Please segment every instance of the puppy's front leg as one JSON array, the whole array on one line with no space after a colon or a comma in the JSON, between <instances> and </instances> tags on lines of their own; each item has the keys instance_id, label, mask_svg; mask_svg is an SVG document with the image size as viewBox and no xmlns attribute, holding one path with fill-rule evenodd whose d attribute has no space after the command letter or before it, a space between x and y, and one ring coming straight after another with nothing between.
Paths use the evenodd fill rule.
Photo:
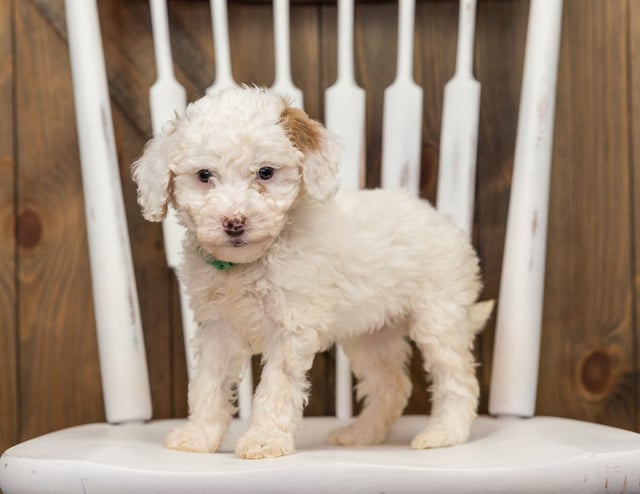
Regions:
<instances>
[{"instance_id":1,"label":"puppy's front leg","mask_svg":"<svg viewBox=\"0 0 640 494\"><path fill-rule=\"evenodd\" d=\"M302 415L302 411L307 399L308 385L306 374L312 364L318 345L309 338L301 335L280 335L272 340L263 355L264 363L261 380L254 397L253 409L249 428L239 440L236 447L236 455L246 459L257 459L275 457L286 455L294 451L294 434Z\"/></svg>"},{"instance_id":2,"label":"puppy's front leg","mask_svg":"<svg viewBox=\"0 0 640 494\"><path fill-rule=\"evenodd\" d=\"M170 432L165 439L166 448L195 452L216 452L236 410L233 400L233 393L248 355L242 344L234 333L222 324L216 323L209 323L200 327L194 342L199 350L196 373L189 385L189 420L185 425Z\"/></svg>"}]
</instances>

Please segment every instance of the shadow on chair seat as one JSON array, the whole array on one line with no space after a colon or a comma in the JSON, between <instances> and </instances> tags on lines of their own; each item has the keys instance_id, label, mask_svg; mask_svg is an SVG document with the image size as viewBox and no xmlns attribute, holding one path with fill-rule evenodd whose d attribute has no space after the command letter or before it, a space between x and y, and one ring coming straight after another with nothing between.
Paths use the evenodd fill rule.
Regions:
<instances>
[{"instance_id":1,"label":"shadow on chair seat","mask_svg":"<svg viewBox=\"0 0 640 494\"><path fill-rule=\"evenodd\" d=\"M595 424L558 418L502 419L480 417L475 421L470 441L464 445L442 449L419 451L408 448L409 440L427 423L425 417L405 416L395 426L385 445L362 448L345 448L330 446L325 443L326 434L341 423L338 419L327 417L305 419L299 430L296 454L272 460L240 460L233 453L233 445L245 426L244 422L234 421L219 454L183 453L162 448L162 440L166 433L182 421L175 420L123 425L95 424L80 426L49 434L14 447L6 452L0 465L0 486L6 494L42 492L86 493L115 492L122 493L253 492L294 493L377 492L424 492L443 493L484 492L498 493L524 492L640 492L640 434Z\"/></svg>"}]
</instances>

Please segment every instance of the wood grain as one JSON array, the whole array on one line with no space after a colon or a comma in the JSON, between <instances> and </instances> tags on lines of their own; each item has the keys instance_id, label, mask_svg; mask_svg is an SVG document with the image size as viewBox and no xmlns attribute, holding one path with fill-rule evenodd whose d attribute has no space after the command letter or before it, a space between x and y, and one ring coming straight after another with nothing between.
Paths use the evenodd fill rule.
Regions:
<instances>
[{"instance_id":1,"label":"wood grain","mask_svg":"<svg viewBox=\"0 0 640 494\"><path fill-rule=\"evenodd\" d=\"M0 121L0 204L0 362L2 362L0 374L0 452L18 441L18 425L19 407L17 391L18 370L17 366L16 325L16 313L17 297L15 283L15 181L14 171L15 167L13 141L14 137L13 120L13 96L14 92L13 81L14 61L12 25L13 18L11 0L0 0L0 107L4 116Z\"/></svg>"},{"instance_id":2,"label":"wood grain","mask_svg":"<svg viewBox=\"0 0 640 494\"><path fill-rule=\"evenodd\" d=\"M590 0L579 2L568 2L565 6L559 77L559 84L551 194L546 292L542 345L543 351L538 392L538 413L560 415L596 421L631 429L636 426L638 404L635 393L637 381L633 311L632 221L631 217L628 94L628 85L627 2Z\"/></svg>"},{"instance_id":3,"label":"wood grain","mask_svg":"<svg viewBox=\"0 0 640 494\"><path fill-rule=\"evenodd\" d=\"M514 152L524 50L528 13L528 1L501 2L478 2L474 72L481 85L481 100L477 158L477 177L473 241L478 252L485 285L483 297L497 300L499 289ZM483 333L477 338L478 372L481 386L480 411L487 414L495 322L495 314L489 321Z\"/></svg>"},{"instance_id":4,"label":"wood grain","mask_svg":"<svg viewBox=\"0 0 640 494\"><path fill-rule=\"evenodd\" d=\"M395 74L395 58L397 27L397 7L392 3L387 2L377 3L356 3L354 11L354 50L355 54L354 67L356 83L365 90L366 98L365 132L366 136L366 187L375 187L380 185L380 173L382 130L382 97L384 88L392 82ZM322 5L321 38L321 52L322 60L321 87L322 93L337 80L337 9L335 4Z\"/></svg>"},{"instance_id":5,"label":"wood grain","mask_svg":"<svg viewBox=\"0 0 640 494\"><path fill-rule=\"evenodd\" d=\"M629 40L630 87L629 88L631 117L629 130L630 134L631 150L630 175L631 173L630 188L631 199L633 208L631 212L634 219L633 227L634 235L633 239L634 249L632 253L634 261L634 288L635 292L634 311L635 316L634 321L635 369L635 389L629 391L636 403L640 403L640 274L640 201L637 196L640 192L640 1L629 0L628 5L629 10L628 15L629 23L627 27L630 33ZM636 413L635 429L640 431L640 406Z\"/></svg>"},{"instance_id":6,"label":"wood grain","mask_svg":"<svg viewBox=\"0 0 640 494\"><path fill-rule=\"evenodd\" d=\"M173 378L172 341L170 334L173 328L169 314L179 306L179 301L172 298L171 285L175 283L174 275L165 266L161 226L143 221L136 202L136 191L130 176L130 165L140 154L145 142L151 134L148 98L148 89L156 76L153 58L148 56L153 51L148 3L134 3L128 8L122 8L123 1L115 2L99 2L101 25L114 122L114 128L119 158L120 171L130 236L144 331L154 411L154 417L161 418L174 416L172 393ZM34 4L40 14L62 40L67 41L64 20L64 2L57 0L36 0ZM75 128L70 128L72 134L75 139Z\"/></svg>"},{"instance_id":7,"label":"wood grain","mask_svg":"<svg viewBox=\"0 0 640 494\"><path fill-rule=\"evenodd\" d=\"M55 429L100 418L104 416L99 377L83 206L67 50L66 45L31 2L14 2L16 53L16 141L18 161L18 202L17 221L19 310L21 423L20 438L24 439Z\"/></svg>"}]
</instances>

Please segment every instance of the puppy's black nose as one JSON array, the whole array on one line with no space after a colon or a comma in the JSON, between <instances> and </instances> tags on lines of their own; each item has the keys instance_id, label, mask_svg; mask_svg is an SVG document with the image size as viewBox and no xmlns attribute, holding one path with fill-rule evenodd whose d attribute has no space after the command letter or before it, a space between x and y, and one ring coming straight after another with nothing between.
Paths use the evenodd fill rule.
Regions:
<instances>
[{"instance_id":1,"label":"puppy's black nose","mask_svg":"<svg viewBox=\"0 0 640 494\"><path fill-rule=\"evenodd\" d=\"M236 237L242 235L245 231L246 220L247 220L245 216L237 216L233 217L224 217L222 224L224 229L227 234L232 237Z\"/></svg>"}]
</instances>

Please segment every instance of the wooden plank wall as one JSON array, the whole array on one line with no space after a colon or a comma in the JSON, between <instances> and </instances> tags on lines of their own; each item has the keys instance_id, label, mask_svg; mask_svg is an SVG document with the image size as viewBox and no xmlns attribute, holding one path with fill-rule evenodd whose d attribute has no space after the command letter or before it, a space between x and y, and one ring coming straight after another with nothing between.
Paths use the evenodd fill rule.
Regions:
<instances>
[{"instance_id":1,"label":"wooden plank wall","mask_svg":"<svg viewBox=\"0 0 640 494\"><path fill-rule=\"evenodd\" d=\"M14 52L12 28L12 11L11 0L0 0L0 108L4 117L0 119L0 173L2 177L0 181L0 360L1 364L0 369L0 450L18 440L19 436L17 380L16 309L15 216L15 201L14 130L12 125Z\"/></svg>"},{"instance_id":2,"label":"wooden plank wall","mask_svg":"<svg viewBox=\"0 0 640 494\"><path fill-rule=\"evenodd\" d=\"M633 253L635 261L634 282L635 300L632 300L636 338L635 345L635 368L637 379L635 400L640 403L640 344L638 340L638 331L640 308L640 252L640 201L637 195L640 191L640 163L638 159L640 155L640 2L630 2L629 9L629 16L631 20L629 29L630 51L629 63L630 67L630 85L628 89L630 93L629 106L631 113L630 123L631 141L631 178L630 183L632 203L633 207L632 212L634 219L632 226L635 235L633 239L634 245ZM640 429L640 416L637 422L637 428Z\"/></svg>"},{"instance_id":3,"label":"wooden plank wall","mask_svg":"<svg viewBox=\"0 0 640 494\"><path fill-rule=\"evenodd\" d=\"M640 200L640 0L565 0L554 151L548 260L538 412L599 422L640 431L640 352L638 348L640 296ZM63 0L0 0L0 171L0 450L19 440L78 423L103 420L79 163L66 37ZM147 0L99 0L120 165L141 303L156 418L186 415L186 381L176 285L165 266L160 225L146 223L139 214L128 169L151 133L147 92L155 77ZM474 69L482 87L474 241L482 258L487 297L497 297L512 166L528 6L528 0L480 0ZM417 2L415 78L425 88L421 188L423 197L435 199L443 86L454 70L457 0L421 0ZM367 186L379 184L382 93L395 74L397 5L390 1L359 1L356 6L356 79L367 91ZM293 78L304 91L307 111L322 120L323 92L336 78L335 2L296 1L291 7ZM208 2L201 0L171 0L169 6L177 76L191 100L202 95L214 76ZM273 39L270 2L232 1L229 8L233 70L237 81L268 86L273 80ZM313 414L333 413L333 354L320 354L312 372L313 397L306 412ZM477 342L483 396L481 410L486 412L494 320ZM428 398L417 358L411 363L416 388L407 411L425 412Z\"/></svg>"}]
</instances>

